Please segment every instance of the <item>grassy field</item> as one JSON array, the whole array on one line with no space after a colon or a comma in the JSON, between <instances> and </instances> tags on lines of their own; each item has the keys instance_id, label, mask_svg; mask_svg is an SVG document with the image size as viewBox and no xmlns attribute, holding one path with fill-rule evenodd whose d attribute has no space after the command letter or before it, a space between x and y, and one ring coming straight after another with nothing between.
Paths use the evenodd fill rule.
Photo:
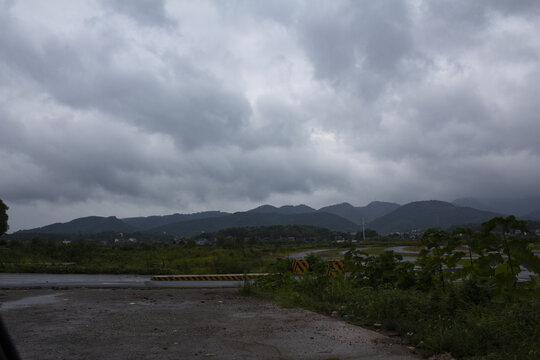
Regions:
<instances>
[{"instance_id":1,"label":"grassy field","mask_svg":"<svg viewBox=\"0 0 540 360\"><path fill-rule=\"evenodd\" d=\"M176 244L158 243L149 243L109 245L82 242L69 244L41 242L30 243L12 242L6 245L5 249L0 254L0 272L69 273L100 273L123 274L204 274L258 272L268 272L273 268L278 260L293 252L310 249L314 247L303 245L259 246L258 245L226 248L214 246L189 246Z\"/></svg>"},{"instance_id":2,"label":"grassy field","mask_svg":"<svg viewBox=\"0 0 540 360\"><path fill-rule=\"evenodd\" d=\"M102 273L125 274L189 274L222 273L267 272L274 268L277 261L292 253L311 250L330 248L329 250L316 253L325 260L343 258L343 254L351 248L345 247L336 247L336 243L304 243L277 245L262 245L254 244L237 246L233 243L226 246L209 245L205 246L196 246L185 244L176 244L168 242L147 242L112 244L104 244L98 241L74 241L68 244L57 241L47 241L35 239L31 241L2 241L0 255L0 272L67 273ZM374 246L366 250L369 254L382 254L386 247L400 245L400 242L382 242L369 245ZM367 245L361 244L347 244L354 246L362 247Z\"/></svg>"}]
</instances>

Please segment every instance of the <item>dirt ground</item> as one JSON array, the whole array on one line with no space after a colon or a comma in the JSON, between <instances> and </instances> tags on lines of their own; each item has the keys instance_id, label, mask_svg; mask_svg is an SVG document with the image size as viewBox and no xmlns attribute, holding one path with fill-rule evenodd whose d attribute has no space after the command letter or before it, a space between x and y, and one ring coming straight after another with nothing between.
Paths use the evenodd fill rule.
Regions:
<instances>
[{"instance_id":1,"label":"dirt ground","mask_svg":"<svg viewBox=\"0 0 540 360\"><path fill-rule=\"evenodd\" d=\"M83 289L20 289L0 290L0 312L23 359L267 359L419 359L409 349L378 333L345 323L338 319L299 309L287 309L263 299L239 296L236 289L157 289L147 288Z\"/></svg>"}]
</instances>

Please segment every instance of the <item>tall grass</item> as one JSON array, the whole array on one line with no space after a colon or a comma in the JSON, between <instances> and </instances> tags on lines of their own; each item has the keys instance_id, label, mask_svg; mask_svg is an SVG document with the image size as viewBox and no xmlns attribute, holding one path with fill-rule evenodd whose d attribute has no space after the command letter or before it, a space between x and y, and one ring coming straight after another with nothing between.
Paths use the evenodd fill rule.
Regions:
<instances>
[{"instance_id":1,"label":"tall grass","mask_svg":"<svg viewBox=\"0 0 540 360\"><path fill-rule=\"evenodd\" d=\"M414 263L403 262L401 256L388 251L374 257L358 250L349 251L345 257L346 277L335 278L326 272L326 266L318 258L309 259L312 272L295 278L284 268L279 275L258 280L249 291L275 299L286 306L298 306L324 313L338 312L345 320L362 325L379 324L402 335L404 341L415 345L423 355L448 352L458 359L540 359L540 287L537 282L540 269L540 260L530 251L530 244L537 242L537 238L523 236L524 230L514 236L509 230L523 228L524 224L512 217L493 219L486 223L484 232L477 234L462 228L450 234L440 230L427 230L420 241L425 246ZM457 266L466 253L455 250L464 244L479 256L470 259L461 269ZM517 282L520 265L536 275L529 282ZM498 225L502 231L493 231Z\"/></svg>"},{"instance_id":2,"label":"tall grass","mask_svg":"<svg viewBox=\"0 0 540 360\"><path fill-rule=\"evenodd\" d=\"M282 305L290 307L296 306L328 314L335 311L346 321L360 325L382 324L386 329L397 331L403 337L404 341L416 346L421 353L426 356L438 353L448 352L459 359L540 359L540 302L538 296L538 289L522 289L521 296L510 303L497 302L481 294L471 297L470 293L476 285L468 283L453 284L443 292L439 289L428 292L412 289L360 287L348 280L315 273L296 278L289 273L260 279L248 288L250 292L277 300Z\"/></svg>"},{"instance_id":3,"label":"tall grass","mask_svg":"<svg viewBox=\"0 0 540 360\"><path fill-rule=\"evenodd\" d=\"M176 244L148 244L142 243L136 244L106 245L94 243L75 243L67 244L43 242L25 243L14 241L7 244L6 249L0 253L0 272L53 273L100 273L123 274L204 274L227 273L262 272L269 271L279 257L290 251L294 251L298 248L285 246L279 247L269 245L259 246L249 246L237 248L225 248L214 246L192 247Z\"/></svg>"}]
</instances>

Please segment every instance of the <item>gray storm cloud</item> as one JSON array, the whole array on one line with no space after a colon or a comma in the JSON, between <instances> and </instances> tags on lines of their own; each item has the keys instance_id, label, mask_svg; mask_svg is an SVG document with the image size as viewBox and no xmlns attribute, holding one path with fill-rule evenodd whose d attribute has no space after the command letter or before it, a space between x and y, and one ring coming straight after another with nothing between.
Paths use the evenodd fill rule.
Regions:
<instances>
[{"instance_id":1,"label":"gray storm cloud","mask_svg":"<svg viewBox=\"0 0 540 360\"><path fill-rule=\"evenodd\" d=\"M540 4L535 1L414 1L398 3L387 1L200 1L54 1L42 3L21 0L0 2L0 196L11 208L12 231L86 215L143 215L213 209L240 210L264 203L307 203L315 207L345 201L360 205L373 200L408 201L433 198L447 200L467 196L540 196L540 141L539 101L540 83Z\"/></svg>"},{"instance_id":2,"label":"gray storm cloud","mask_svg":"<svg viewBox=\"0 0 540 360\"><path fill-rule=\"evenodd\" d=\"M159 27L173 25L175 22L166 15L165 4L164 0L109 0L101 2L104 7L109 7L113 10L130 18L142 26L157 26Z\"/></svg>"}]
</instances>

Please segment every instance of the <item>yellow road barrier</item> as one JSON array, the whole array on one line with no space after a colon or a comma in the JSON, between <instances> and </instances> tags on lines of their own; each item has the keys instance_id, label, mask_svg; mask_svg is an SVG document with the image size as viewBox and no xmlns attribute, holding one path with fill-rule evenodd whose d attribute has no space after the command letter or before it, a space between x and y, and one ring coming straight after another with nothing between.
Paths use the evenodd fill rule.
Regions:
<instances>
[{"instance_id":1,"label":"yellow road barrier","mask_svg":"<svg viewBox=\"0 0 540 360\"><path fill-rule=\"evenodd\" d=\"M341 260L333 260L329 266L327 270L328 273L334 277L344 276L344 262Z\"/></svg>"},{"instance_id":2,"label":"yellow road barrier","mask_svg":"<svg viewBox=\"0 0 540 360\"><path fill-rule=\"evenodd\" d=\"M191 275L155 275L151 277L151 280L156 281L240 281L252 279L269 275L268 273L253 273L251 274L231 274Z\"/></svg>"},{"instance_id":3,"label":"yellow road barrier","mask_svg":"<svg viewBox=\"0 0 540 360\"><path fill-rule=\"evenodd\" d=\"M292 270L293 274L304 274L308 272L309 270L309 264L307 260L303 259L294 259L292 263Z\"/></svg>"}]
</instances>

